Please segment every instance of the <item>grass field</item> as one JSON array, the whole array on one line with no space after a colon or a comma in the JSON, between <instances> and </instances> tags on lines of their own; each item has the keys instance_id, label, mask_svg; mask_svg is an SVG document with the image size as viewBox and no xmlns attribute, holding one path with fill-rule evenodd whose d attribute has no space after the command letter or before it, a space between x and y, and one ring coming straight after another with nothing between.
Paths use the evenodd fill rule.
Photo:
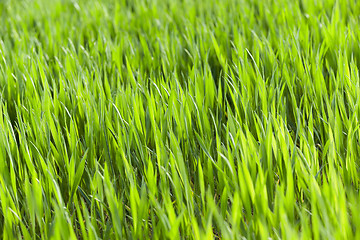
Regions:
<instances>
[{"instance_id":1,"label":"grass field","mask_svg":"<svg viewBox=\"0 0 360 240\"><path fill-rule=\"evenodd\" d=\"M359 74L360 54L360 1L324 0L80 0L0 0L0 238L7 239L239 239L360 239L360 213L359 173L360 151L360 83Z\"/></svg>"}]
</instances>

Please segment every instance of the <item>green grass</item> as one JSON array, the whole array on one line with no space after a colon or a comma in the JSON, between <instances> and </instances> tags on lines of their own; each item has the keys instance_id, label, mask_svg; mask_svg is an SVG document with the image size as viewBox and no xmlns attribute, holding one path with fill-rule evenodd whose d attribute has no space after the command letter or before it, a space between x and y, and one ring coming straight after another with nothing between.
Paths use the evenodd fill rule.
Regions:
<instances>
[{"instance_id":1,"label":"green grass","mask_svg":"<svg viewBox=\"0 0 360 240\"><path fill-rule=\"evenodd\" d=\"M324 0L115 0L0 0L0 239L147 239L242 239L360 239L360 209L359 172L360 150L360 83L359 74L360 54L360 1Z\"/></svg>"}]
</instances>

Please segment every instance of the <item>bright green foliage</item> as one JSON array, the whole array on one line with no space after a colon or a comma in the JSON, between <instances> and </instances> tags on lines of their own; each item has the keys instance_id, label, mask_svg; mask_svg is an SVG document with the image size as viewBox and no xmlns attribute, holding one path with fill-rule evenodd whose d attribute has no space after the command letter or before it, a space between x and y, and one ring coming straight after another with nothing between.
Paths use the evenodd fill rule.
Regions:
<instances>
[{"instance_id":1,"label":"bright green foliage","mask_svg":"<svg viewBox=\"0 0 360 240\"><path fill-rule=\"evenodd\" d=\"M360 211L359 172L360 150L360 81L359 77L360 51L360 2L354 0L144 0L0 0L0 239L146 239L242 239L360 239Z\"/></svg>"}]
</instances>

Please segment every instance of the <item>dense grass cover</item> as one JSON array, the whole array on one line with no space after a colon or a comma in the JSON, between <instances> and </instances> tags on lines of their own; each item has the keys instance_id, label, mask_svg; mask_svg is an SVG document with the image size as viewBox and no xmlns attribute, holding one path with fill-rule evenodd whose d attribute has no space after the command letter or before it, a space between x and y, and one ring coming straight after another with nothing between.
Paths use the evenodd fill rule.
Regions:
<instances>
[{"instance_id":1,"label":"dense grass cover","mask_svg":"<svg viewBox=\"0 0 360 240\"><path fill-rule=\"evenodd\" d=\"M282 0L119 0L37 0L0 1L0 238L75 239L141 239L145 238L230 239L279 239L331 239L360 238L360 197L359 193L360 83L358 66L360 59L359 1L311 0L296 1Z\"/></svg>"}]
</instances>

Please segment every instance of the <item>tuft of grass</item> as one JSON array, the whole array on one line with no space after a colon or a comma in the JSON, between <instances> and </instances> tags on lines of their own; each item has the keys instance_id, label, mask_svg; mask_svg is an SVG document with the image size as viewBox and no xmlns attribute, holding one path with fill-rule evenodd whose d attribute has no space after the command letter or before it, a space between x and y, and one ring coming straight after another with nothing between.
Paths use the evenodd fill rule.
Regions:
<instances>
[{"instance_id":1,"label":"tuft of grass","mask_svg":"<svg viewBox=\"0 0 360 240\"><path fill-rule=\"evenodd\" d=\"M268 0L172 0L105 0L34 0L0 1L0 238L9 239L254 239L359 239L360 209L359 181L360 137L359 125L360 101L359 67L360 53L358 19L360 12L360 2L332 0Z\"/></svg>"}]
</instances>

